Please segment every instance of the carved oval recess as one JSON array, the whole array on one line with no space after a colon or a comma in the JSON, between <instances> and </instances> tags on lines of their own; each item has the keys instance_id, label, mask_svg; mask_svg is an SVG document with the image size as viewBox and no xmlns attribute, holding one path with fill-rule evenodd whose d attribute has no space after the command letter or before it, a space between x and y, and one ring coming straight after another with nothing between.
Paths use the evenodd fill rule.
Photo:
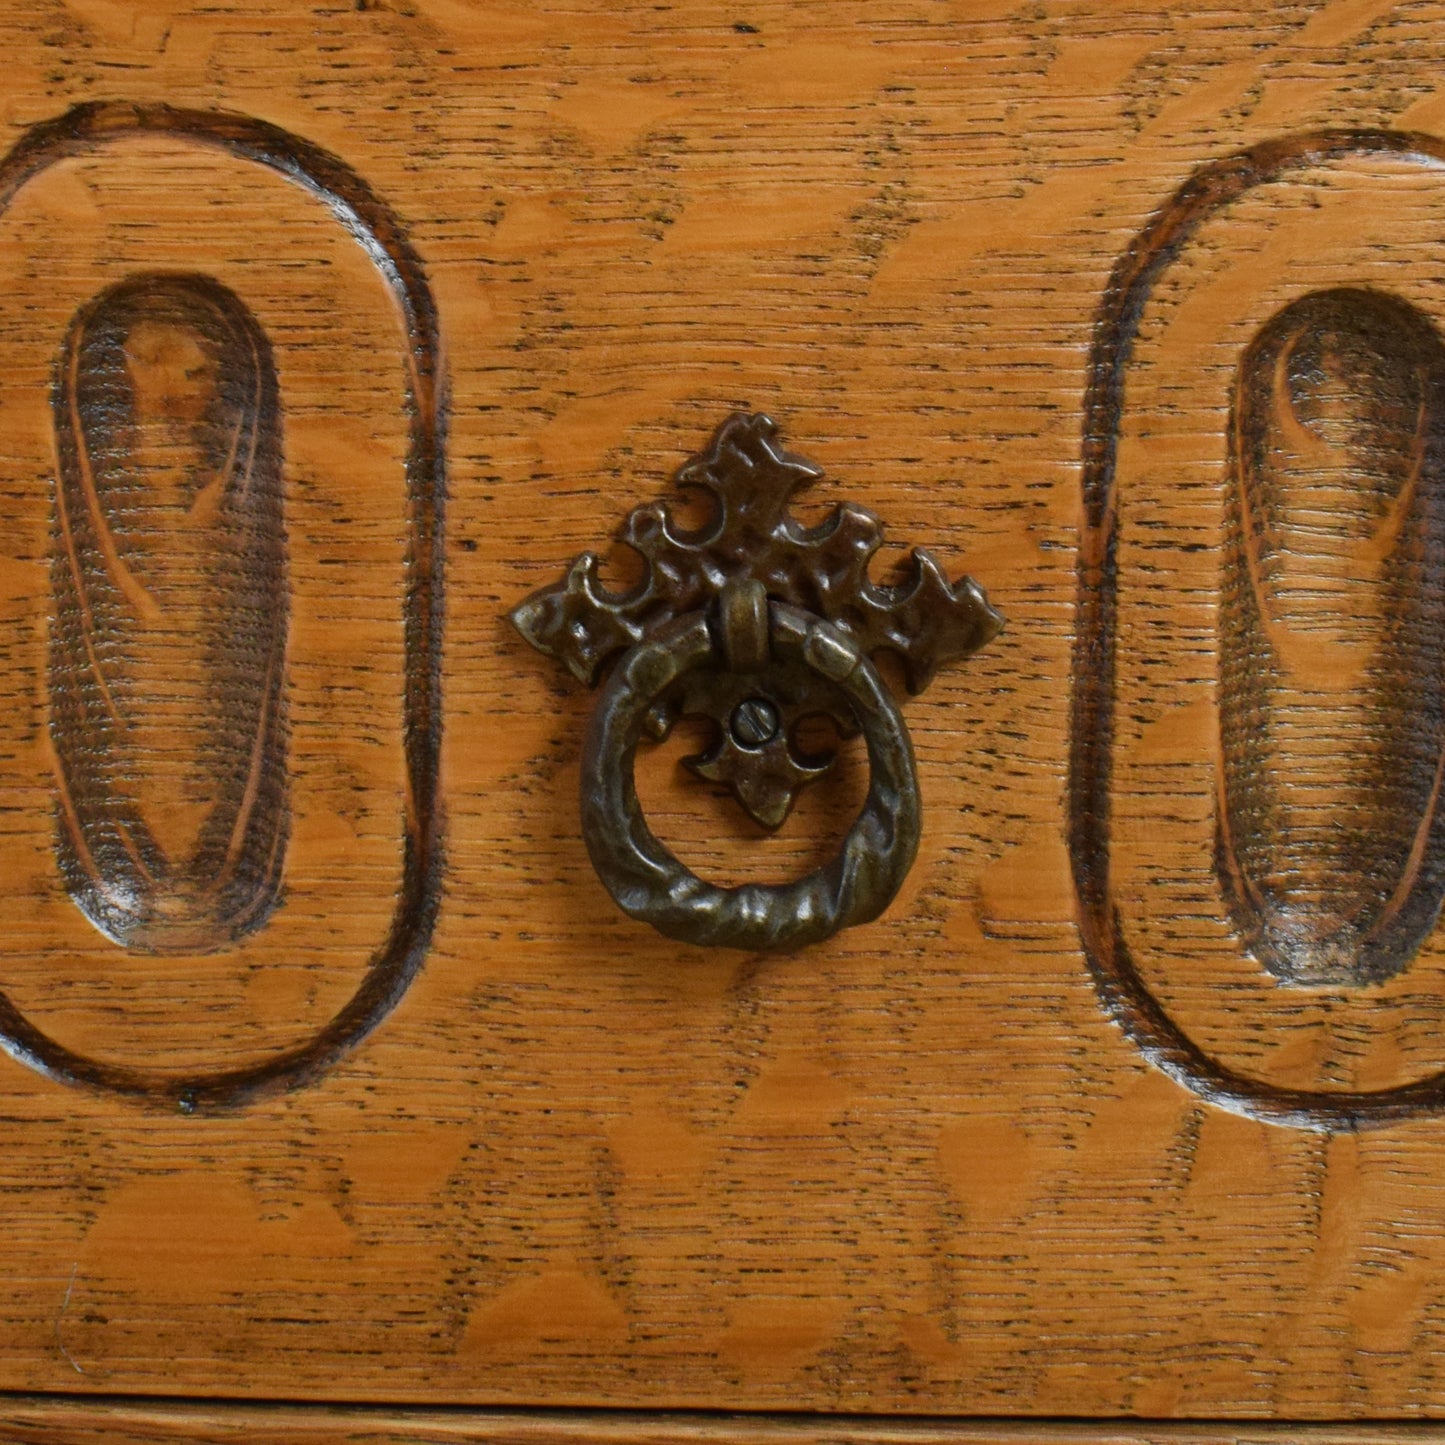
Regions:
<instances>
[{"instance_id":1,"label":"carved oval recess","mask_svg":"<svg viewBox=\"0 0 1445 1445\"><path fill-rule=\"evenodd\" d=\"M55 513L49 682L51 730L59 794L58 859L69 893L104 934L133 950L206 952L224 947L262 924L277 900L288 828L283 686L288 605L277 376L270 346L257 320L234 291L202 275L136 275L109 287L78 312L62 349L54 395L58 466Z\"/></svg>"},{"instance_id":2,"label":"carved oval recess","mask_svg":"<svg viewBox=\"0 0 1445 1445\"><path fill-rule=\"evenodd\" d=\"M1336 202L1345 173L1387 177L1410 206L1439 205L1445 142L1419 134L1349 128L1286 136L1201 167L1149 221L1114 269L1096 324L1085 400L1078 617L1072 681L1068 837L1084 952L1106 1008L1153 1064L1212 1103L1267 1122L1327 1130L1376 1125L1445 1109L1445 1073L1423 1043L1418 1075L1380 1065L1385 1087L1362 1087L1346 1065L1329 1064L1316 1087L1256 1074L1271 1026L1247 1011L1272 988L1280 1051L1316 1021L1339 1017L1344 1058L1373 1010L1393 1008L1417 1040L1418 1000L1381 992L1431 939L1445 891L1445 828L1438 803L1445 748L1445 346L1430 316L1443 314L1431 272L1392 274L1387 217L1378 242L1341 227L1355 270L1276 244L1282 227L1303 235L1312 215ZM1230 421L1212 430L1215 402L1194 406L1188 391L1218 384ZM1278 181L1278 214L1262 220L1254 196ZM1391 289L1395 280L1432 297L1428 311ZM1439 986L1434 940L1421 987ZM1402 228L1424 238L1439 231L1417 218ZM1221 270L1233 237L1240 270ZM1180 337L1173 361L1160 350L1167 335Z\"/></svg>"},{"instance_id":3,"label":"carved oval recess","mask_svg":"<svg viewBox=\"0 0 1445 1445\"><path fill-rule=\"evenodd\" d=\"M191 953L228 944L264 920L275 902L287 832L285 686L287 546L283 530L276 378L259 325L233 293L196 273L143 270L83 304L66 339L55 337L63 368L54 395L59 478L52 549L51 738L60 788L60 869L74 899L97 925L134 950ZM0 993L0 1048L49 1077L189 1112L228 1107L312 1081L384 1020L418 972L429 944L439 896L441 833L438 791L442 593L443 401L436 308L419 259L395 214L344 161L286 130L241 114L103 101L31 127L0 161L0 215L28 183L70 158L104 158L117 143L159 141L216 152L274 175L318 201L337 226L338 246L356 245L387 291L398 328L404 462L397 574L385 595L399 598L398 744L397 881L391 914L350 998L311 1036L230 1068L169 1070L104 1060L61 1042L5 993ZM309 666L326 665L315 605L305 619ZM167 690L166 753L148 703ZM291 646L302 633L299 611L292 606ZM143 755L153 770L138 778L130 765ZM378 594L356 626L371 627ZM276 934L278 914L256 940Z\"/></svg>"},{"instance_id":4,"label":"carved oval recess","mask_svg":"<svg viewBox=\"0 0 1445 1445\"><path fill-rule=\"evenodd\" d=\"M1260 962L1287 983L1356 985L1381 982L1405 968L1436 924L1445 890L1445 812L1439 805L1445 722L1445 344L1427 316L1403 298L1364 288L1336 288L1307 294L1284 307L1261 328L1241 360L1234 393L1220 631L1218 853L1221 882L1237 931Z\"/></svg>"}]
</instances>

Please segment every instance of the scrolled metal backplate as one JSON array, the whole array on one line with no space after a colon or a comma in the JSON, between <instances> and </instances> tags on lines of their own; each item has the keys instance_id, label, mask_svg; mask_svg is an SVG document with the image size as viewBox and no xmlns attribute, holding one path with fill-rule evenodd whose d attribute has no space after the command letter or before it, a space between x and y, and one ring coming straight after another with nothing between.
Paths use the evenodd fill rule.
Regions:
<instances>
[{"instance_id":1,"label":"scrolled metal backplate","mask_svg":"<svg viewBox=\"0 0 1445 1445\"><path fill-rule=\"evenodd\" d=\"M677 483L712 494L713 515L695 531L678 527L665 501L635 508L617 535L646 562L646 575L633 591L616 595L601 585L596 553L579 556L562 581L536 593L510 614L527 641L594 687L615 660L589 733L582 780L582 830L598 874L622 909L685 941L752 949L795 947L876 917L895 896L916 852L920 817L916 773L906 727L868 657L884 649L899 657L910 692L921 692L941 666L971 654L998 634L1003 621L970 577L953 584L929 553L914 549L907 579L882 587L868 578L868 564L883 542L882 522L863 507L842 503L818 526L804 527L787 509L793 493L822 476L818 468L778 446L774 421L763 414L734 413L717 429L708 448L678 470ZM843 737L864 733L872 772L868 800L833 861L789 886L724 888L705 883L678 861L648 829L633 786L633 758L642 735L662 740L683 716L707 716L717 728L714 745L687 763L699 777L726 784L749 815L770 830L782 826L800 789L827 773L834 756L807 752L795 739L802 718L829 715Z\"/></svg>"}]
</instances>

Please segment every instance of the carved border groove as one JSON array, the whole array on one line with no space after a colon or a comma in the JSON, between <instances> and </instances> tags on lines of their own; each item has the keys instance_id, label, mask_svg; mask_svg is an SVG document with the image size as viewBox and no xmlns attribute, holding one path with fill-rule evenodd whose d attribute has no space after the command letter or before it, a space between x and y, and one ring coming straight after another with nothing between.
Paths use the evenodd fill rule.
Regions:
<instances>
[{"instance_id":1,"label":"carved border groove","mask_svg":"<svg viewBox=\"0 0 1445 1445\"><path fill-rule=\"evenodd\" d=\"M403 862L400 895L387 938L370 961L357 991L331 1020L307 1042L253 1064L220 1071L183 1074L108 1064L72 1051L40 1029L0 992L0 1048L45 1076L190 1112L225 1108L306 1084L348 1053L391 1011L414 979L427 951L439 902L443 828L439 798L441 719L440 657L442 628L445 399L437 309L419 259L396 214L345 161L280 127L245 115L155 104L87 103L29 129L0 162L0 216L25 184L56 163L132 137L161 135L226 152L275 172L318 198L359 243L382 275L403 319L409 437L405 468L407 533L403 684L405 787Z\"/></svg>"},{"instance_id":2,"label":"carved border groove","mask_svg":"<svg viewBox=\"0 0 1445 1445\"><path fill-rule=\"evenodd\" d=\"M1254 187L1303 168L1353 155L1410 157L1433 167L1445 167L1445 142L1425 134L1369 129L1326 129L1273 139L1199 168L1139 233L1112 273L1096 322L1084 408L1082 485L1084 508L1079 557L1078 626L1073 658L1067 830L1084 952L1107 1011L1154 1066L1215 1105L1267 1122L1326 1131L1376 1126L1445 1110L1445 1072L1378 1091L1288 1089L1234 1070L1198 1047L1151 993L1129 950L1113 895L1110 872L1112 759L1118 600L1116 463L1125 380L1140 322L1156 281L1206 219Z\"/></svg>"}]
</instances>

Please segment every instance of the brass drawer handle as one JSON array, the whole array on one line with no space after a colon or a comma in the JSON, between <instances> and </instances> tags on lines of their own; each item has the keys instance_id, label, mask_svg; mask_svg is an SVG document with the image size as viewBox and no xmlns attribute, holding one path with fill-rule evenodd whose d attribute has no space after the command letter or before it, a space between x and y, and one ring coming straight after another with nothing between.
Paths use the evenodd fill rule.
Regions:
<instances>
[{"instance_id":1,"label":"brass drawer handle","mask_svg":"<svg viewBox=\"0 0 1445 1445\"><path fill-rule=\"evenodd\" d=\"M865 509L843 503L819 526L805 529L786 510L793 491L822 473L776 445L772 419L738 412L720 426L708 449L678 471L679 484L704 488L716 498L716 513L697 533L679 530L662 502L634 509L619 535L648 562L648 574L633 592L612 595L600 585L596 554L578 557L563 579L514 608L510 618L528 641L592 686L619 653L590 724L582 765L582 831L597 873L622 910L685 942L754 950L798 947L878 916L894 898L916 854L920 828L918 784L908 729L867 654L885 648L901 656L910 691L920 691L941 666L975 651L999 633L1003 621L970 578L951 586L930 554L914 550L912 577L897 587L878 586L867 578L868 561L882 542L882 523ZM707 716L719 727L716 746L688 764L703 778L726 783L748 813L767 828L781 827L799 790L825 773L833 759L802 753L792 737L795 723L819 712L831 716L843 737L864 734L871 770L868 798L833 861L789 885L721 887L700 880L657 839L645 821L634 787L634 753L644 734L661 741L682 716Z\"/></svg>"},{"instance_id":2,"label":"brass drawer handle","mask_svg":"<svg viewBox=\"0 0 1445 1445\"><path fill-rule=\"evenodd\" d=\"M714 619L692 612L626 653L605 684L591 721L582 761L582 830L596 872L623 910L675 938L694 943L753 949L799 946L876 917L894 897L916 855L921 818L915 765L906 726L874 667L837 628L798 609L762 600L761 657L739 667L735 649L729 645L726 619L733 600L725 590ZM762 747L786 746L772 695L809 693L820 683L831 688L864 732L872 772L867 800L834 860L790 885L723 888L700 880L656 838L643 817L633 782L633 758L651 710L676 687L694 685L720 701L746 692L729 710L729 733L744 755L756 756ZM755 581L731 585L762 597L761 585Z\"/></svg>"}]
</instances>

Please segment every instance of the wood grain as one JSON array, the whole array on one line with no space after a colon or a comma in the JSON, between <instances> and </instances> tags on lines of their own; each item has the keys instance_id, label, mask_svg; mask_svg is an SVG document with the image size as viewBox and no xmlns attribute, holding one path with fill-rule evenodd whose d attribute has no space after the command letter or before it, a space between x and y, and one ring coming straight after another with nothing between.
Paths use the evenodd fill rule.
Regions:
<instances>
[{"instance_id":1,"label":"wood grain","mask_svg":"<svg viewBox=\"0 0 1445 1445\"><path fill-rule=\"evenodd\" d=\"M322 4L5 0L0 238L0 984L15 1061L0 1067L0 1389L443 1405L1419 1421L1445 1413L1445 938L1422 923L1414 955L1381 984L1289 987L1247 946L1223 896L1215 851L1231 424L1241 361L1272 318L1307 295L1370 288L1445 327L1445 6L1437 0L1302 0L1195 7L1128 0L359 0ZM673 944L614 909L578 836L578 770L593 695L527 649L504 615L648 501L732 410L765 411L829 479L826 503L847 497L985 588L1008 629L903 706L925 803L919 859L884 919L789 955L740 957ZM276 369L288 588L285 680L290 831L277 905L262 926L215 953L118 947L77 909L58 867L49 650L57 450L52 383L72 317L110 286L150 273L200 275L238 297L269 341ZM641 797L657 834L705 878L786 881L832 856L868 789L857 743L771 838L677 764L698 746L679 732L637 762ZM1379 758L1403 716L1364 691L1335 724L1350 758ZM1337 457L1331 496L1383 485L1394 459ZM1115 567L1112 667L1091 629L1091 582ZM1106 963L1116 919L1139 985L1127 998ZM1099 455L1114 446L1115 533L1101 525ZM1129 279L1154 240L1161 263L1144 295Z\"/></svg>"}]
</instances>

